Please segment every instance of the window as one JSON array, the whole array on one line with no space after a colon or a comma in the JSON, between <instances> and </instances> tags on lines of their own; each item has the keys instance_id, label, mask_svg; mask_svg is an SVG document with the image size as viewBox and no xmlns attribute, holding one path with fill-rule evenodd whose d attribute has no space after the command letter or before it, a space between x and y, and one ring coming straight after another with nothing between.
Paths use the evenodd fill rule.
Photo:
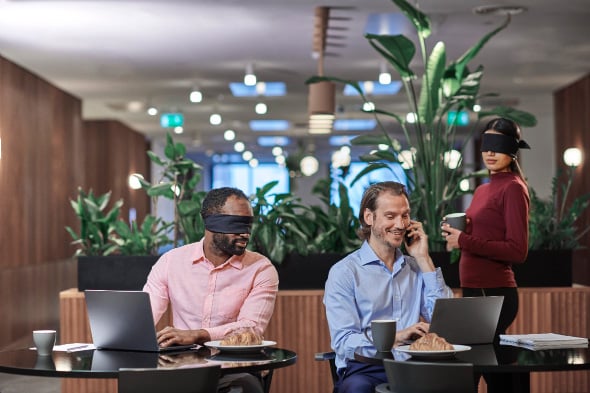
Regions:
<instances>
[{"instance_id":1,"label":"window","mask_svg":"<svg viewBox=\"0 0 590 393\"><path fill-rule=\"evenodd\" d=\"M332 181L331 188L331 197L332 203L339 205L340 201L338 191L338 186L339 182L343 182L348 188L348 194L351 207L357 216L363 193L368 186L375 183L383 181L395 181L404 184L407 188L407 177L400 164L394 163L389 164L390 169L383 168L371 172L363 177L355 183L353 187L350 186L353 180L367 165L367 163L361 162L352 162L349 167L348 171L343 175L342 169L331 168L331 177Z\"/></svg>"},{"instance_id":2,"label":"window","mask_svg":"<svg viewBox=\"0 0 590 393\"><path fill-rule=\"evenodd\" d=\"M271 191L272 194L279 193L289 192L289 175L287 169L274 163L261 163L256 167L252 167L247 163L224 163L222 164L214 164L212 167L212 188L227 187L234 187L240 189L247 195L251 195L255 193L256 189L272 181L278 180L279 182Z\"/></svg>"}]
</instances>

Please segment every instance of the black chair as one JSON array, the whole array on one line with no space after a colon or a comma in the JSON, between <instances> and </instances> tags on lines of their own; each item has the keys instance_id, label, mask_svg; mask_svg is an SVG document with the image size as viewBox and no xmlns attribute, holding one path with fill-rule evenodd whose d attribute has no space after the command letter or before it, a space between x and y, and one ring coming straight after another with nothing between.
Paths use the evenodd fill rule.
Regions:
<instances>
[{"instance_id":1,"label":"black chair","mask_svg":"<svg viewBox=\"0 0 590 393\"><path fill-rule=\"evenodd\" d=\"M339 377L338 376L336 367L335 362L336 355L335 352L317 352L319 353L315 353L315 360L318 361L328 361L329 363L330 370L333 384L335 385Z\"/></svg>"},{"instance_id":2,"label":"black chair","mask_svg":"<svg viewBox=\"0 0 590 393\"><path fill-rule=\"evenodd\" d=\"M376 393L476 393L476 387L473 369L473 365L468 363L441 363L406 361L398 361L390 359L384 359L384 367L386 372L388 383L378 385L375 390Z\"/></svg>"},{"instance_id":3,"label":"black chair","mask_svg":"<svg viewBox=\"0 0 590 393\"><path fill-rule=\"evenodd\" d=\"M120 369L118 379L118 393L216 393L220 375L221 365L184 368L154 369L147 368L143 369Z\"/></svg>"}]
</instances>

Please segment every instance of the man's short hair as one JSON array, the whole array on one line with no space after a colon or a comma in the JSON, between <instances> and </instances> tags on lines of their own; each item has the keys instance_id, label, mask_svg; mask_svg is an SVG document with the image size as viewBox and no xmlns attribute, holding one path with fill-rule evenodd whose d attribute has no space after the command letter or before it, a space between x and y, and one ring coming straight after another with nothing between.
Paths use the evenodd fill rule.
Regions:
<instances>
[{"instance_id":1,"label":"man's short hair","mask_svg":"<svg viewBox=\"0 0 590 393\"><path fill-rule=\"evenodd\" d=\"M221 213L222 209L226 202L229 197L234 196L238 198L248 200L248 197L240 189L229 187L220 187L222 188L213 189L207 193L203 201L200 213L203 219L211 215Z\"/></svg>"},{"instance_id":2,"label":"man's short hair","mask_svg":"<svg viewBox=\"0 0 590 393\"><path fill-rule=\"evenodd\" d=\"M386 192L388 192L393 195L400 196L405 196L409 202L409 197L405 186L400 183L392 181L386 181L377 183L371 185L364 191L359 211L359 217L360 227L357 232L357 235L363 240L370 238L371 226L367 224L364 218L364 213L366 209L368 209L373 212L377 209L377 200L380 195Z\"/></svg>"}]
</instances>

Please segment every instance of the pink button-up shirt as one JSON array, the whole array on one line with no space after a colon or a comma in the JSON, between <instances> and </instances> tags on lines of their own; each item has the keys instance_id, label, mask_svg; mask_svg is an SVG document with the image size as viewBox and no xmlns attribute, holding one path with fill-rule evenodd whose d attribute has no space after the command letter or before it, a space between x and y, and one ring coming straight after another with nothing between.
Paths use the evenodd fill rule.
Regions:
<instances>
[{"instance_id":1,"label":"pink button-up shirt","mask_svg":"<svg viewBox=\"0 0 590 393\"><path fill-rule=\"evenodd\" d=\"M275 300L278 289L278 273L270 261L262 255L248 250L241 256L233 256L223 264L216 267L203 255L203 240L171 250L162 255L152 269L143 290L149 293L154 320L158 321L166 310L170 301L172 307L174 328L191 330L206 329L213 340L219 340L238 328L253 327L258 334L263 334L273 313Z\"/></svg>"}]
</instances>

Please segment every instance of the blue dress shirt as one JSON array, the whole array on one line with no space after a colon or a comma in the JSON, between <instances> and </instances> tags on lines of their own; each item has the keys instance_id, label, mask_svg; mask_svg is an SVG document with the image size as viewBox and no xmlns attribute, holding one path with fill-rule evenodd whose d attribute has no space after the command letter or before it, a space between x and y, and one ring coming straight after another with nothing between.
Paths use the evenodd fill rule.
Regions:
<instances>
[{"instance_id":1,"label":"blue dress shirt","mask_svg":"<svg viewBox=\"0 0 590 393\"><path fill-rule=\"evenodd\" d=\"M422 273L414 257L403 255L398 248L392 273L373 251L369 244L365 241L359 249L353 252L331 267L325 287L324 301L331 338L331 345L336 354L336 365L338 369L346 367L346 359L354 359L354 351L356 347L372 345L363 334L363 330L370 326L371 321L377 319L397 319L397 330L402 330L418 322L421 315L425 321L430 322L436 298L454 297L452 291L445 283L439 267L433 272Z\"/></svg>"}]
</instances>

